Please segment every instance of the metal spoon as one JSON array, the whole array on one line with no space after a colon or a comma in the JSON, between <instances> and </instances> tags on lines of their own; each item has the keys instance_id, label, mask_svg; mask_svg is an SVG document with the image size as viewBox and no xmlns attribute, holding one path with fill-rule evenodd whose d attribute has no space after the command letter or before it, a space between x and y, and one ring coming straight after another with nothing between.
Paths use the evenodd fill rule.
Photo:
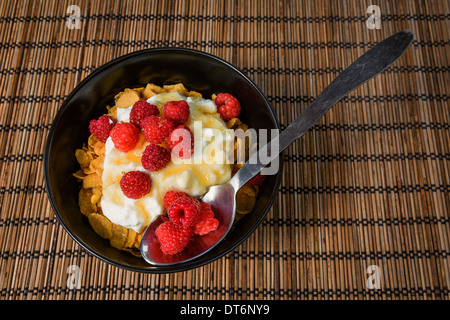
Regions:
<instances>
[{"instance_id":1,"label":"metal spoon","mask_svg":"<svg viewBox=\"0 0 450 320\"><path fill-rule=\"evenodd\" d=\"M141 241L141 253L143 258L152 265L170 265L179 264L196 258L208 252L223 240L233 225L236 209L236 193L242 186L278 156L281 152L313 126L328 110L347 94L386 69L399 58L412 42L414 33L408 29L395 34L377 44L361 56L346 69L330 84L320 94L301 114L298 118L287 127L277 138L273 139L252 156L227 184L211 186L209 191L202 197L202 201L209 203L220 223L219 228L215 231L203 236L195 236L180 254L172 255L166 255L161 252L160 246L155 234L155 229L166 219L160 215L147 229ZM258 153L269 158L264 163L260 163Z\"/></svg>"}]
</instances>

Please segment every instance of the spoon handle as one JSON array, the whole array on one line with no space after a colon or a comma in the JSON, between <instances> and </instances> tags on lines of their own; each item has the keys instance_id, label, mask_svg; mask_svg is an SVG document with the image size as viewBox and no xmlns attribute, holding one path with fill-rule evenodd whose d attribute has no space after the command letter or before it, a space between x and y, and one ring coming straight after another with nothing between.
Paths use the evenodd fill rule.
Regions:
<instances>
[{"instance_id":1,"label":"spoon handle","mask_svg":"<svg viewBox=\"0 0 450 320\"><path fill-rule=\"evenodd\" d=\"M366 52L335 78L307 108L301 113L299 117L286 128L279 136L274 138L267 144L254 153L244 165L233 177L229 182L237 192L245 183L257 174L291 144L300 137L320 119L327 111L347 94L386 69L400 57L413 41L413 32L409 30L405 30L397 33L382 41ZM264 163L260 162L261 155L265 157Z\"/></svg>"}]
</instances>

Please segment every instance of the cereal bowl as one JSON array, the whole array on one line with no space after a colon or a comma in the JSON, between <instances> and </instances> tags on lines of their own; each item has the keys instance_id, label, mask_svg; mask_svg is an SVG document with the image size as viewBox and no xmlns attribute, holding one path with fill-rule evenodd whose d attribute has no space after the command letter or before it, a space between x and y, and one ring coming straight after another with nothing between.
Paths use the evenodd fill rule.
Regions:
<instances>
[{"instance_id":1,"label":"cereal bowl","mask_svg":"<svg viewBox=\"0 0 450 320\"><path fill-rule=\"evenodd\" d=\"M60 223L75 241L92 255L115 266L138 272L159 273L176 272L195 268L211 262L227 254L249 237L265 217L278 191L283 167L282 156L279 157L279 168L276 174L268 176L264 184L259 190L256 203L252 211L241 218L223 241L205 255L181 264L162 266L149 265L141 258L111 247L109 241L99 236L91 227L86 216L80 213L78 198L80 183L73 175L80 167L73 153L89 138L89 123L91 119L97 118L103 114L107 105L111 105L115 95L127 88L136 88L149 83L164 85L183 83L190 89L208 96L220 92L229 92L239 100L242 106L240 118L250 127L256 129L281 129L268 100L254 82L231 64L217 57L196 50L177 48L156 48L134 52L116 59L98 68L83 80L69 95L62 104L53 121L47 140L44 161L44 169L46 190L53 209Z\"/></svg>"}]
</instances>

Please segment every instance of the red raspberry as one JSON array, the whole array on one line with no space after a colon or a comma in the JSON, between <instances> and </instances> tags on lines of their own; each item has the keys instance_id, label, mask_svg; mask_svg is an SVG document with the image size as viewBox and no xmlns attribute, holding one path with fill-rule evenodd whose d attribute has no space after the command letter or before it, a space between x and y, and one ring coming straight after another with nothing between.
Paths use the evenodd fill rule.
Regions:
<instances>
[{"instance_id":1,"label":"red raspberry","mask_svg":"<svg viewBox=\"0 0 450 320\"><path fill-rule=\"evenodd\" d=\"M145 118L141 123L146 141L151 143L158 144L162 143L167 138L174 128L174 124L169 120L159 116L150 116Z\"/></svg>"},{"instance_id":2,"label":"red raspberry","mask_svg":"<svg viewBox=\"0 0 450 320\"><path fill-rule=\"evenodd\" d=\"M217 229L219 225L219 221L217 219L213 218L208 218L197 223L194 227L194 234L199 235L204 235L216 230Z\"/></svg>"},{"instance_id":3,"label":"red raspberry","mask_svg":"<svg viewBox=\"0 0 450 320\"><path fill-rule=\"evenodd\" d=\"M164 196L164 207L168 210L175 200L176 200L181 197L189 197L189 195L187 193L179 191L168 191Z\"/></svg>"},{"instance_id":4,"label":"red raspberry","mask_svg":"<svg viewBox=\"0 0 450 320\"><path fill-rule=\"evenodd\" d=\"M203 202L201 202L200 205L200 214L201 212L200 220L209 218L213 218L214 217L214 213L211 208L210 204Z\"/></svg>"},{"instance_id":5,"label":"red raspberry","mask_svg":"<svg viewBox=\"0 0 450 320\"><path fill-rule=\"evenodd\" d=\"M262 175L260 174L262 173L259 173L247 182L248 184L253 185L260 186L265 182L266 176Z\"/></svg>"},{"instance_id":6,"label":"red raspberry","mask_svg":"<svg viewBox=\"0 0 450 320\"><path fill-rule=\"evenodd\" d=\"M219 224L219 222L215 217L214 219L214 214L209 204L207 203L202 202L200 205L200 216L197 223L194 226L194 234L200 235L204 235L208 233L217 229Z\"/></svg>"},{"instance_id":7,"label":"red raspberry","mask_svg":"<svg viewBox=\"0 0 450 320\"><path fill-rule=\"evenodd\" d=\"M182 224L176 224L169 220L163 223L156 228L155 233L157 238L160 243L162 252L170 255L178 253L182 251L186 246L191 238L193 234L192 228L183 226Z\"/></svg>"},{"instance_id":8,"label":"red raspberry","mask_svg":"<svg viewBox=\"0 0 450 320\"><path fill-rule=\"evenodd\" d=\"M140 171L129 171L123 175L120 181L120 185L121 189L125 196L132 199L138 199L148 194L151 190L151 180L149 175L144 172Z\"/></svg>"},{"instance_id":9,"label":"red raspberry","mask_svg":"<svg viewBox=\"0 0 450 320\"><path fill-rule=\"evenodd\" d=\"M159 145L153 144L149 144L145 149L142 155L141 160L142 165L146 170L153 171L158 171L162 169L167 166L171 159L171 154L168 150L163 147Z\"/></svg>"},{"instance_id":10,"label":"red raspberry","mask_svg":"<svg viewBox=\"0 0 450 320\"><path fill-rule=\"evenodd\" d=\"M235 118L239 116L241 108L239 101L233 96L231 94L225 93L219 93L215 99L215 103L217 107L218 111L218 112L223 120L227 121L233 118Z\"/></svg>"},{"instance_id":11,"label":"red raspberry","mask_svg":"<svg viewBox=\"0 0 450 320\"><path fill-rule=\"evenodd\" d=\"M145 118L153 115L155 116L159 115L159 110L156 106L151 104L144 100L138 100L133 106L130 113L130 122L137 126L138 128L142 128L141 123Z\"/></svg>"},{"instance_id":12,"label":"red raspberry","mask_svg":"<svg viewBox=\"0 0 450 320\"><path fill-rule=\"evenodd\" d=\"M175 223L180 223L187 227L193 226L197 222L200 215L200 205L198 200L194 198L190 197L180 197L172 203L168 210L168 215L170 220Z\"/></svg>"},{"instance_id":13,"label":"red raspberry","mask_svg":"<svg viewBox=\"0 0 450 320\"><path fill-rule=\"evenodd\" d=\"M184 125L180 125L172 131L169 137L168 141L169 147L172 151L176 147L175 152L178 152L177 156L181 159L189 159L194 152L194 139L193 135L191 131L188 127Z\"/></svg>"},{"instance_id":14,"label":"red raspberry","mask_svg":"<svg viewBox=\"0 0 450 320\"><path fill-rule=\"evenodd\" d=\"M104 143L105 143L109 136L110 132L114 126L115 126L116 122L111 116L107 115L103 115L96 120L94 119L90 121L89 127L91 134L92 134L100 141Z\"/></svg>"},{"instance_id":15,"label":"red raspberry","mask_svg":"<svg viewBox=\"0 0 450 320\"><path fill-rule=\"evenodd\" d=\"M163 110L164 117L171 120L173 123L178 124L183 124L189 120L190 113L190 109L188 104L185 100L182 100L178 101L170 101L165 104Z\"/></svg>"},{"instance_id":16,"label":"red raspberry","mask_svg":"<svg viewBox=\"0 0 450 320\"><path fill-rule=\"evenodd\" d=\"M139 128L132 124L127 122L123 122L115 125L113 129L111 130L110 135L115 147L122 152L127 152L131 150L135 147L138 142L140 138L140 132Z\"/></svg>"}]
</instances>

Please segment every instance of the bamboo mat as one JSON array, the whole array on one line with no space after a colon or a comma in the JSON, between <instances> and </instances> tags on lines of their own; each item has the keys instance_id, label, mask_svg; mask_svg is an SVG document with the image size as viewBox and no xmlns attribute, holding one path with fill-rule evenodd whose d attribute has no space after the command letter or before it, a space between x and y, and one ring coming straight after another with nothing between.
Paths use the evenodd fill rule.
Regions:
<instances>
[{"instance_id":1,"label":"bamboo mat","mask_svg":"<svg viewBox=\"0 0 450 320\"><path fill-rule=\"evenodd\" d=\"M450 299L450 222L449 217L450 143L450 3L446 1L230 1L69 1L0 1L0 169L0 299L278 299ZM212 263L190 271L158 275L137 273L114 267L90 255L77 245L56 220L45 191L43 172L43 157L45 142L52 120L64 99L78 83L96 68L116 57L141 49L166 46L193 48L216 55L234 64L256 82L269 99L284 128L347 66L375 43L404 28L415 31L415 40L404 56L385 72L350 94L328 112L308 133L285 152L285 169L280 190L272 208L263 222L249 239L231 253ZM381 29L368 29L366 8L372 4L380 6ZM77 5L81 10L80 30L66 27L68 5ZM81 288L68 287L69 266L76 266L80 270Z\"/></svg>"}]
</instances>

